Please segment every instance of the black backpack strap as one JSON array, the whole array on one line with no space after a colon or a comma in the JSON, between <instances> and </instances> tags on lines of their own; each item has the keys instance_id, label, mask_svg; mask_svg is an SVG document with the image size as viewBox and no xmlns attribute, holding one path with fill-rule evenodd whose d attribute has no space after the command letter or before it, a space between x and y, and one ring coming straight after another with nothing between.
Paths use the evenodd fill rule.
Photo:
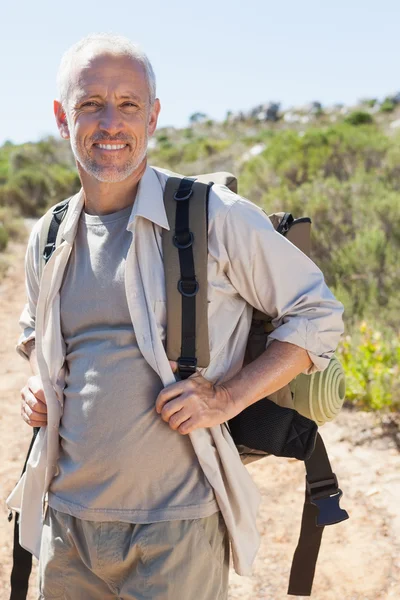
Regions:
<instances>
[{"instance_id":1,"label":"black backpack strap","mask_svg":"<svg viewBox=\"0 0 400 600\"><path fill-rule=\"evenodd\" d=\"M19 518L15 514L14 529L13 552L13 564L10 581L11 585L11 589L10 600L25 600L27 595L29 583L29 579L32 567L32 554L21 546L19 542ZM34 428L32 437L25 461L21 474L21 477L25 473L29 456L40 428ZM7 519L11 522L13 515L11 510Z\"/></svg>"},{"instance_id":2,"label":"black backpack strap","mask_svg":"<svg viewBox=\"0 0 400 600\"><path fill-rule=\"evenodd\" d=\"M163 230L162 236L167 304L167 354L169 359L177 361L179 374L183 380L195 373L197 367L208 367L209 361L208 315L207 290L207 261L208 257L207 236L207 204L211 183L207 185L192 178L169 177L164 193L164 202L171 231Z\"/></svg>"},{"instance_id":3,"label":"black backpack strap","mask_svg":"<svg viewBox=\"0 0 400 600\"><path fill-rule=\"evenodd\" d=\"M28 551L20 546L19 539L19 519L16 515L14 525L13 558L13 565L11 575L11 591L10 600L26 600L29 583L29 579L32 567L32 554ZM60 226L66 215L68 210L70 198L54 206L52 210L45 246L44 244L42 257L45 264L47 263L56 247L57 237ZM21 476L25 473L28 460L35 440L40 428L34 428L31 442L27 454ZM11 511L8 517L9 522L13 519ZM44 230L41 235L47 235Z\"/></svg>"},{"instance_id":4,"label":"black backpack strap","mask_svg":"<svg viewBox=\"0 0 400 600\"><path fill-rule=\"evenodd\" d=\"M299 541L293 559L289 583L288 594L298 596L310 596L314 577L316 564L323 532L325 526L339 523L349 518L348 512L340 508L339 503L342 493L338 486L336 475L332 471L326 449L321 436L317 434L315 448L310 458L305 460L306 474L306 490Z\"/></svg>"},{"instance_id":5,"label":"black backpack strap","mask_svg":"<svg viewBox=\"0 0 400 600\"><path fill-rule=\"evenodd\" d=\"M193 250L194 237L189 226L189 201L193 193L194 179L184 178L174 196L176 203L176 211L174 244L178 251L181 276L178 282L178 290L182 297L181 322L182 333L181 338L181 353L178 359L178 369L181 379L185 379L196 372L197 363L196 352L196 296L199 289L199 285L196 279Z\"/></svg>"},{"instance_id":6,"label":"black backpack strap","mask_svg":"<svg viewBox=\"0 0 400 600\"><path fill-rule=\"evenodd\" d=\"M47 263L55 249L56 245L57 237L61 223L65 217L67 213L69 205L70 197L54 207L52 211L52 216L49 227L47 236L47 240L44 249L43 253L43 257L45 264Z\"/></svg>"}]
</instances>

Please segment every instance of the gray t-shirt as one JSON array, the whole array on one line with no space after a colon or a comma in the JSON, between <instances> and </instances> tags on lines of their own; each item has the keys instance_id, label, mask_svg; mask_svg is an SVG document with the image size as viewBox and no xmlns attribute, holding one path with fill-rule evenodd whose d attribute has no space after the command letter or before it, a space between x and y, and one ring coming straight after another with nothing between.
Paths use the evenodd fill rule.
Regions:
<instances>
[{"instance_id":1,"label":"gray t-shirt","mask_svg":"<svg viewBox=\"0 0 400 600\"><path fill-rule=\"evenodd\" d=\"M130 206L122 211L101 217L82 213L74 245L61 290L61 324L67 350L67 371L63 414L60 429L60 454L57 474L50 485L49 502L51 507L83 519L146 523L167 520L200 518L211 515L218 510L213 491L201 469L188 436L183 436L169 427L155 411L155 400L162 387L161 380L142 356L137 344L126 298L125 285L125 262L132 235L126 228L131 210Z\"/></svg>"}]
</instances>

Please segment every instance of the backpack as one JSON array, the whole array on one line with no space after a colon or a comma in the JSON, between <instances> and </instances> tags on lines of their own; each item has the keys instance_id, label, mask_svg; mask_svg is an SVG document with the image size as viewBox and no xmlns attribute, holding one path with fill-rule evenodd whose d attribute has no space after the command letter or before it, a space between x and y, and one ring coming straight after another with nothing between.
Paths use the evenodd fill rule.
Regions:
<instances>
[{"instance_id":1,"label":"backpack","mask_svg":"<svg viewBox=\"0 0 400 600\"><path fill-rule=\"evenodd\" d=\"M350 517L338 504L342 495L336 476L333 472L317 425L331 419L339 412L344 400L344 378L339 362L334 357L325 371L311 375L300 375L287 386L250 406L226 423L244 464L271 455L294 458L304 461L306 470L306 487L300 535L291 568L288 595L310 596L323 530L326 525L338 523ZM167 308L167 331L166 352L169 359L177 362L179 377L186 380L198 367L207 367L210 359L208 339L207 305L208 205L209 192L214 183L223 184L237 194L237 180L231 173L212 173L195 177L169 176L164 194L164 204L171 228L162 232L163 256L166 284ZM41 272L61 239L63 221L68 211L70 198L58 204L45 214L40 236ZM19 546L19 524L15 518L11 600L26 599L32 560L31 554ZM275 213L269 216L276 230L309 255L311 220L306 217L296 219L289 213ZM265 350L268 334L272 331L271 318L254 309L245 355L245 364L256 359ZM23 473L38 429L34 429L32 442L25 463Z\"/></svg>"}]
</instances>

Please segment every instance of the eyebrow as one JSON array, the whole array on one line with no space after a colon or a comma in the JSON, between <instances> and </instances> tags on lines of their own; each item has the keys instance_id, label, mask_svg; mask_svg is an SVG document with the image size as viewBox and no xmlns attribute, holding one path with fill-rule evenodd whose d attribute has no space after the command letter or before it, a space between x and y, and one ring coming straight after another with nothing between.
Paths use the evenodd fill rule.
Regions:
<instances>
[{"instance_id":1,"label":"eyebrow","mask_svg":"<svg viewBox=\"0 0 400 600\"><path fill-rule=\"evenodd\" d=\"M80 96L78 96L77 101L78 103L86 100L97 99L102 99L102 96L99 94L83 94ZM131 99L140 102L142 101L140 97L133 93L126 93L119 96L120 99Z\"/></svg>"}]
</instances>

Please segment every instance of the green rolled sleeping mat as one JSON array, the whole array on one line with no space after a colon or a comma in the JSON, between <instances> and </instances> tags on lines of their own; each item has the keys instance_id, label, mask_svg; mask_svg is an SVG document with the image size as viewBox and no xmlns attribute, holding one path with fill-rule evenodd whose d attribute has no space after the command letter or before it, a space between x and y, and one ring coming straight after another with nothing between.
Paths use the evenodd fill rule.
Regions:
<instances>
[{"instance_id":1,"label":"green rolled sleeping mat","mask_svg":"<svg viewBox=\"0 0 400 600\"><path fill-rule=\"evenodd\" d=\"M294 407L297 412L313 421L319 426L335 418L341 409L345 399L345 375L341 364L337 358L333 357L328 366L323 372L317 372L310 375L302 374L298 375L290 384Z\"/></svg>"}]
</instances>

